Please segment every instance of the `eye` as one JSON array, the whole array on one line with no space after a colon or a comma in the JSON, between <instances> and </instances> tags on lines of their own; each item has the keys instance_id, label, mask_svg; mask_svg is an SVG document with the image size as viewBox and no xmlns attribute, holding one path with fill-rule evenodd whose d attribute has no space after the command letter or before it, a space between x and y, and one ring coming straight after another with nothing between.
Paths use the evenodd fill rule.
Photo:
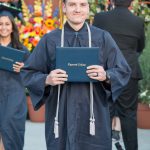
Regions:
<instances>
[{"instance_id":1,"label":"eye","mask_svg":"<svg viewBox=\"0 0 150 150\"><path fill-rule=\"evenodd\" d=\"M69 3L69 6L73 7L74 5L75 7L75 3Z\"/></svg>"},{"instance_id":2,"label":"eye","mask_svg":"<svg viewBox=\"0 0 150 150\"><path fill-rule=\"evenodd\" d=\"M83 7L85 7L89 4L85 3L81 3L82 8Z\"/></svg>"},{"instance_id":3,"label":"eye","mask_svg":"<svg viewBox=\"0 0 150 150\"><path fill-rule=\"evenodd\" d=\"M5 23L6 26L10 26L11 24L8 22Z\"/></svg>"}]
</instances>

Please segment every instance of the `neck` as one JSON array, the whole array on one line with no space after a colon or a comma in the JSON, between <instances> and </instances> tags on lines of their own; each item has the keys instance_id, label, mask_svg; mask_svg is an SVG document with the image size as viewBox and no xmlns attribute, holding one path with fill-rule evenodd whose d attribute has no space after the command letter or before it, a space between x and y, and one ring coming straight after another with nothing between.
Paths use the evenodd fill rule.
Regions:
<instances>
[{"instance_id":1,"label":"neck","mask_svg":"<svg viewBox=\"0 0 150 150\"><path fill-rule=\"evenodd\" d=\"M11 42L11 38L10 37L6 37L4 38L0 37L0 43L2 46L6 46Z\"/></svg>"},{"instance_id":2,"label":"neck","mask_svg":"<svg viewBox=\"0 0 150 150\"><path fill-rule=\"evenodd\" d=\"M79 31L83 26L84 22L83 23L78 25L79 24L73 24L68 21L68 23L75 31Z\"/></svg>"}]
</instances>

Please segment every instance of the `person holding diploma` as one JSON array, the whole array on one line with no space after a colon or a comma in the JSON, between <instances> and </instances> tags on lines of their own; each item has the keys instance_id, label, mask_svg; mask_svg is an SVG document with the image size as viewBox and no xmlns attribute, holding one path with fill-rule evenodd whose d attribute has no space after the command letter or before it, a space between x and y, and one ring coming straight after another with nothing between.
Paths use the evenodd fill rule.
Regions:
<instances>
[{"instance_id":1,"label":"person holding diploma","mask_svg":"<svg viewBox=\"0 0 150 150\"><path fill-rule=\"evenodd\" d=\"M46 109L46 138L47 150L111 150L111 128L108 102L107 97L108 97L107 93L111 94L114 101L120 94L123 88L127 83L130 76L130 68L124 58L116 44L108 32L102 30L92 26L90 26L84 21L87 19L89 12L89 7L88 0L65 0L63 3L63 11L66 15L67 21L64 25L63 29L57 29L47 34L42 38L25 64L21 72L22 77L25 85L28 88L35 110L39 109L45 102ZM56 47L92 47L99 47L99 64L88 66L86 71L88 78L98 81L93 83L83 82L67 82L68 75L66 71L59 68L55 69L56 57Z\"/></svg>"},{"instance_id":2,"label":"person holding diploma","mask_svg":"<svg viewBox=\"0 0 150 150\"><path fill-rule=\"evenodd\" d=\"M20 75L20 71L24 64L23 62L16 62L13 66L13 72L3 69L0 68L0 139L0 147L4 149L5 150L23 150L24 141L25 125L27 109L26 102L25 87L24 89ZM0 8L0 44L1 46L10 47L26 52L25 58L26 60L29 54L27 49L20 43L19 38L19 33L16 25L14 21L13 15L17 14L16 10L12 10L11 8L8 8L7 11L3 9L3 5L1 5Z\"/></svg>"}]
</instances>

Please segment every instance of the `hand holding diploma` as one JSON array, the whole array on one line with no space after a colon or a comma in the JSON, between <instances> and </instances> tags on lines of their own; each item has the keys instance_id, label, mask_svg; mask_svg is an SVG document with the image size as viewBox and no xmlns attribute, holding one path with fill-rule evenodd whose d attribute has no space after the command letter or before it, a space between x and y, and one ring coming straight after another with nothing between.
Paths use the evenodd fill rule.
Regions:
<instances>
[{"instance_id":1,"label":"hand holding diploma","mask_svg":"<svg viewBox=\"0 0 150 150\"><path fill-rule=\"evenodd\" d=\"M13 64L13 68L15 72L19 73L21 69L24 65L24 63L22 62L15 62L17 63Z\"/></svg>"}]
</instances>

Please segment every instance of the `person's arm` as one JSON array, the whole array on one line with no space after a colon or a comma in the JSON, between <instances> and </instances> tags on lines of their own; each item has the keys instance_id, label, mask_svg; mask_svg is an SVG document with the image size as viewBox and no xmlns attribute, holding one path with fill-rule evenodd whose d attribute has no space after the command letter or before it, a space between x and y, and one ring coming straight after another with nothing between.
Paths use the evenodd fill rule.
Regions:
<instances>
[{"instance_id":1,"label":"person's arm","mask_svg":"<svg viewBox=\"0 0 150 150\"><path fill-rule=\"evenodd\" d=\"M67 78L68 76L64 70L58 69L54 69L56 70L53 70L48 74L46 78L45 83L46 86L50 85L53 86L63 84L67 81Z\"/></svg>"},{"instance_id":2,"label":"person's arm","mask_svg":"<svg viewBox=\"0 0 150 150\"><path fill-rule=\"evenodd\" d=\"M21 50L25 51L25 54L23 62L15 62L15 64L13 64L13 68L14 72L15 72L19 73L21 69L22 68L23 68L25 60L26 61L30 54L26 47L23 46L23 49Z\"/></svg>"},{"instance_id":3,"label":"person's arm","mask_svg":"<svg viewBox=\"0 0 150 150\"><path fill-rule=\"evenodd\" d=\"M117 45L108 32L104 32L104 39L103 54L105 65L105 69L109 75L110 88L112 95L112 99L115 101L119 95L120 95L122 91L124 86L128 83L129 79L130 78L131 70L123 55L119 49Z\"/></svg>"},{"instance_id":4,"label":"person's arm","mask_svg":"<svg viewBox=\"0 0 150 150\"><path fill-rule=\"evenodd\" d=\"M93 66L88 66L87 69L87 71L86 71L89 77L89 78L100 81L102 84L102 85L105 89L110 91L111 90L110 87L111 82L110 77L110 76L107 71L102 67L104 66L96 65L91 65Z\"/></svg>"},{"instance_id":5,"label":"person's arm","mask_svg":"<svg viewBox=\"0 0 150 150\"><path fill-rule=\"evenodd\" d=\"M13 68L14 72L15 72L19 73L21 69L24 65L24 63L22 62L15 62L17 63L13 64Z\"/></svg>"},{"instance_id":6,"label":"person's arm","mask_svg":"<svg viewBox=\"0 0 150 150\"><path fill-rule=\"evenodd\" d=\"M21 75L24 85L28 90L31 97L32 102L35 110L40 108L45 102L49 95L50 94L51 86L46 86L45 82L48 75L53 69L51 65L51 60L49 54L48 56L48 51L47 44L50 50L51 48L51 55L53 55L53 52L55 47L54 42L50 41L47 41L47 35L45 35L40 41L30 56L25 63L25 65L22 69L21 71Z\"/></svg>"},{"instance_id":7,"label":"person's arm","mask_svg":"<svg viewBox=\"0 0 150 150\"><path fill-rule=\"evenodd\" d=\"M101 81L105 81L107 79L106 72L102 66L96 65L90 65L92 66L88 66L87 69L87 73L90 78L96 80Z\"/></svg>"}]
</instances>

